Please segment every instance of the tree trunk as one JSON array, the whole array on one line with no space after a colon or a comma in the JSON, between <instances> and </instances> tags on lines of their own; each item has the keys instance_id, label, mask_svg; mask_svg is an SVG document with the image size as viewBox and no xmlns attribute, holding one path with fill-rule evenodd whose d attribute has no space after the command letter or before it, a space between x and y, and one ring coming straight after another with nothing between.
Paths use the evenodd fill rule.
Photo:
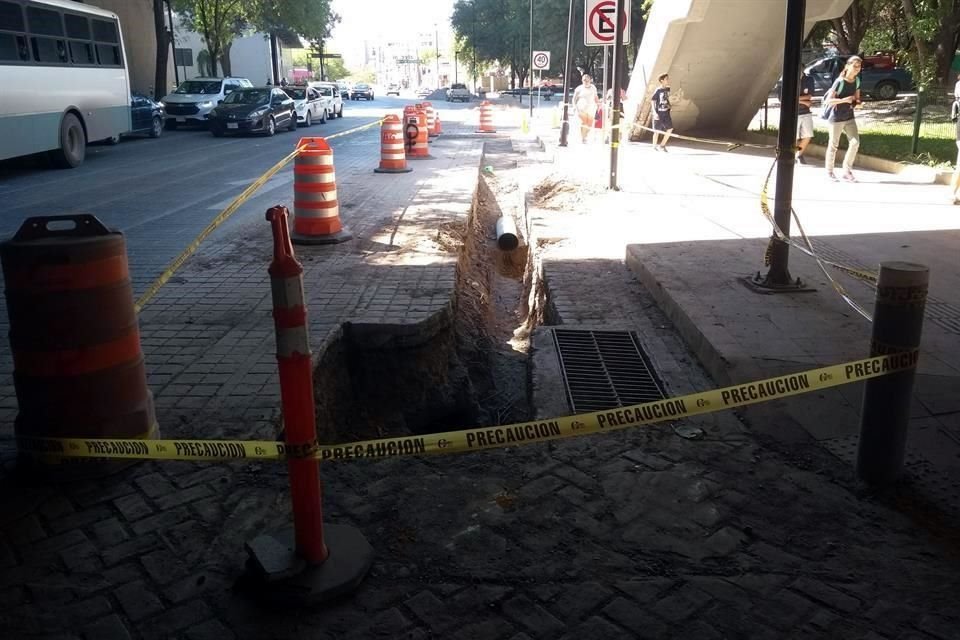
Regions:
<instances>
[{"instance_id":1,"label":"tree trunk","mask_svg":"<svg viewBox=\"0 0 960 640\"><path fill-rule=\"evenodd\" d=\"M230 57L230 53L232 46L232 42L225 45L219 58L224 77L232 75L232 66Z\"/></svg>"},{"instance_id":2,"label":"tree trunk","mask_svg":"<svg viewBox=\"0 0 960 640\"><path fill-rule=\"evenodd\" d=\"M167 78L168 61L170 45L172 41L171 35L165 22L164 9L164 0L153 0L153 14L157 48L156 53L155 76L153 88L154 99L159 100L168 93Z\"/></svg>"}]
</instances>

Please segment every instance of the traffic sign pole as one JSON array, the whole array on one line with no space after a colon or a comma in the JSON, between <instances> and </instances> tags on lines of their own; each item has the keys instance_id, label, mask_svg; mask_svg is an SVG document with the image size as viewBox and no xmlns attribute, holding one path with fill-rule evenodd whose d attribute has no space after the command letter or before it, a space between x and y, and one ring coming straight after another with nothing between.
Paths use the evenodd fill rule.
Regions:
<instances>
[{"instance_id":1,"label":"traffic sign pole","mask_svg":"<svg viewBox=\"0 0 960 640\"><path fill-rule=\"evenodd\" d=\"M573 19L574 1L570 0L568 14L568 30L565 56L564 69L563 102L562 112L561 133L559 145L566 148L568 142L569 124L568 120L569 116L569 98L571 75L571 51L573 35Z\"/></svg>"},{"instance_id":2,"label":"traffic sign pole","mask_svg":"<svg viewBox=\"0 0 960 640\"><path fill-rule=\"evenodd\" d=\"M533 29L534 11L533 0L529 0L530 21L529 28L529 45L531 54L529 75L530 83L528 87L529 109L529 115L532 124L533 112L533 96L532 92L533 74L534 67L533 60L534 56L533 47Z\"/></svg>"},{"instance_id":3,"label":"traffic sign pole","mask_svg":"<svg viewBox=\"0 0 960 640\"><path fill-rule=\"evenodd\" d=\"M610 189L619 191L618 176L618 158L621 134L620 129L620 119L621 99L620 95L622 68L625 62L624 48L622 42L623 38L624 22L618 19L616 25L614 42L612 95L611 134ZM616 11L614 15L620 16L624 2L629 0L616 0Z\"/></svg>"}]
</instances>

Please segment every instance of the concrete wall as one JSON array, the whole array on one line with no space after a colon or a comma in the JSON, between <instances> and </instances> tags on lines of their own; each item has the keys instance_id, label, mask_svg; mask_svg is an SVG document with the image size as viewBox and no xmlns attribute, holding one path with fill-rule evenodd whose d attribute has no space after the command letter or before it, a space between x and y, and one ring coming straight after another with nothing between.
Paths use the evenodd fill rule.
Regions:
<instances>
[{"instance_id":1,"label":"concrete wall","mask_svg":"<svg viewBox=\"0 0 960 640\"><path fill-rule=\"evenodd\" d=\"M156 41L152 5L152 0L89 0L85 3L116 13L120 20L123 32L132 92L151 96L153 92L156 58ZM168 68L168 84L173 85L172 63Z\"/></svg>"},{"instance_id":2,"label":"concrete wall","mask_svg":"<svg viewBox=\"0 0 960 640\"><path fill-rule=\"evenodd\" d=\"M736 134L744 130L780 76L782 70L786 0L670 0L656 2L653 6L629 84L626 111L627 122L648 123L649 98L657 86L656 77L665 72L670 74L673 122L677 132L708 131L719 134ZM806 0L806 33L818 21L838 17L848 8L852 0Z\"/></svg>"},{"instance_id":3,"label":"concrete wall","mask_svg":"<svg viewBox=\"0 0 960 640\"><path fill-rule=\"evenodd\" d=\"M272 77L269 35L262 33L255 33L234 39L230 54L232 76L248 78L254 85L262 86ZM181 66L177 69L180 81L203 75L197 63L197 57L201 50L205 50L206 46L201 36L185 27L175 16L175 39L177 48L188 48L192 50L193 65L187 67ZM291 50L281 46L281 73L291 80L290 71L293 67ZM218 67L218 74L222 74L222 69Z\"/></svg>"}]
</instances>

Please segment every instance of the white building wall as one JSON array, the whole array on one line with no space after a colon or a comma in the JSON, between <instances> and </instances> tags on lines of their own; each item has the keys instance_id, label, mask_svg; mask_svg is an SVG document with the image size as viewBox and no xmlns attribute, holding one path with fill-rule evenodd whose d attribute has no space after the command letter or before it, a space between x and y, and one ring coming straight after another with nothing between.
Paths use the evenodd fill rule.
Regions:
<instances>
[{"instance_id":1,"label":"white building wall","mask_svg":"<svg viewBox=\"0 0 960 640\"><path fill-rule=\"evenodd\" d=\"M272 76L270 46L270 37L266 34L258 32L234 39L230 52L231 70L233 76L247 78L256 86L264 85ZM177 72L181 81L203 75L197 63L198 55L206 46L201 36L184 25L179 18L175 17L175 45L177 49L186 48L192 51L192 66L179 66ZM291 79L292 55L289 49L281 48L280 62L281 66L281 75ZM218 64L218 74L223 73Z\"/></svg>"}]
</instances>

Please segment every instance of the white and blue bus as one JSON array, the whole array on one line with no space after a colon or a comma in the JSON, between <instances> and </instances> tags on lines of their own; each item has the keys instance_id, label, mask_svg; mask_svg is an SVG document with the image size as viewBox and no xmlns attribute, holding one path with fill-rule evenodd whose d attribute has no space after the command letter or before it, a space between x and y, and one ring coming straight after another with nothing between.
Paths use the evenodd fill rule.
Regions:
<instances>
[{"instance_id":1,"label":"white and blue bus","mask_svg":"<svg viewBox=\"0 0 960 640\"><path fill-rule=\"evenodd\" d=\"M55 165L66 168L76 167L83 162L87 143L114 138L131 130L130 91L126 60L119 20L114 13L70 0L0 0L0 160L47 151Z\"/></svg>"}]
</instances>

